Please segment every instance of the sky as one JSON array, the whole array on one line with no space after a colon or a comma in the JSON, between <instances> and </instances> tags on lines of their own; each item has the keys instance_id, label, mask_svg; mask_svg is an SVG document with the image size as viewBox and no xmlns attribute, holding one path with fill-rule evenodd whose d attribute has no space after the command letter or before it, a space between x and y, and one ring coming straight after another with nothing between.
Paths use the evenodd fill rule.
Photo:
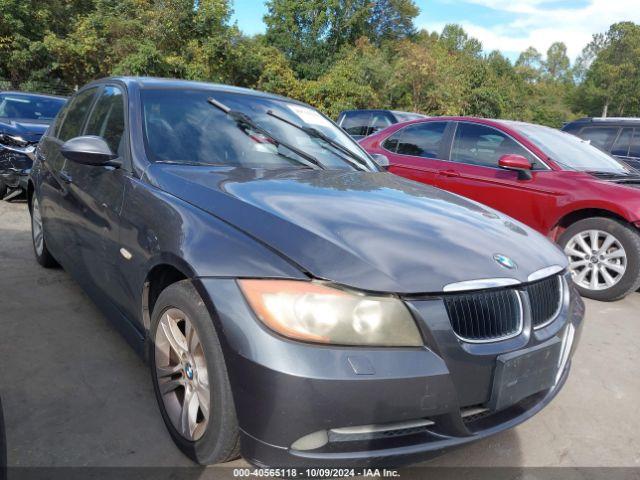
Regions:
<instances>
[{"instance_id":1,"label":"sky","mask_svg":"<svg viewBox=\"0 0 640 480\"><path fill-rule=\"evenodd\" d=\"M449 23L461 24L469 34L479 39L483 44L485 51L499 50L514 61L522 50L532 46L544 53L554 41L562 41L567 45L568 53L572 60L576 58L595 33L604 33L612 23L623 21L633 21L640 24L640 0L415 0L421 11L415 22L416 27L433 31L441 31L443 26ZM265 27L262 18L266 11L263 0L234 0L234 18L245 33L252 34L263 32Z\"/></svg>"}]
</instances>

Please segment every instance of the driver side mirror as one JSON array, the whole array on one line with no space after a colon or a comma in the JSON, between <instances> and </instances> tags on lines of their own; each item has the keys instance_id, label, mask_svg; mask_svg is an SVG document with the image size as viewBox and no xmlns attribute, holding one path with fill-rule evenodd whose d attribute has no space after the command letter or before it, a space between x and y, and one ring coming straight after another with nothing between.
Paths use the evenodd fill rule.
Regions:
<instances>
[{"instance_id":1,"label":"driver side mirror","mask_svg":"<svg viewBox=\"0 0 640 480\"><path fill-rule=\"evenodd\" d=\"M118 168L122 166L121 162L117 160L118 156L112 152L109 146L104 139L98 136L88 135L73 138L64 143L61 148L61 154L66 158L74 162L85 165L96 166L109 166Z\"/></svg>"},{"instance_id":2,"label":"driver side mirror","mask_svg":"<svg viewBox=\"0 0 640 480\"><path fill-rule=\"evenodd\" d=\"M383 154L377 154L373 153L375 154L370 154L370 155L377 165L385 170L387 170L390 166L390 162L387 156Z\"/></svg>"},{"instance_id":3,"label":"driver side mirror","mask_svg":"<svg viewBox=\"0 0 640 480\"><path fill-rule=\"evenodd\" d=\"M499 160L499 167L508 170L514 171L518 173L518 180L532 180L532 172L533 167L530 161L523 156L515 154L508 154L502 156Z\"/></svg>"}]
</instances>

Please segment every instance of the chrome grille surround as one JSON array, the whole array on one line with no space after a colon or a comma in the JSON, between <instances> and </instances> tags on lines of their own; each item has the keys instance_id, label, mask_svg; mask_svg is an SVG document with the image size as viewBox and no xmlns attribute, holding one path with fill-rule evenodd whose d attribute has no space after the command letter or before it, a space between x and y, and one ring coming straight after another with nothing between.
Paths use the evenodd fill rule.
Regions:
<instances>
[{"instance_id":1,"label":"chrome grille surround","mask_svg":"<svg viewBox=\"0 0 640 480\"><path fill-rule=\"evenodd\" d=\"M443 298L452 328L456 336L461 340L468 343L493 343L516 337L524 331L524 306L521 295L528 294L532 329L537 330L544 328L554 322L560 314L564 305L567 288L566 281L563 274L557 272L557 267L553 267L553 271L545 272L551 275L542 278L538 277L526 284L510 284L499 278L500 287L467 292L463 287L451 293L445 292ZM489 279L482 281L490 285Z\"/></svg>"}]
</instances>

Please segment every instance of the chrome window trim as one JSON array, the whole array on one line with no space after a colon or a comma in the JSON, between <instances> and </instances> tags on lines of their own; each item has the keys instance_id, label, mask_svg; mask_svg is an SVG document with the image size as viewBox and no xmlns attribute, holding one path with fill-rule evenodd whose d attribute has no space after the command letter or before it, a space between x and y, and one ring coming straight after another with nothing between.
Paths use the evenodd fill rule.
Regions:
<instances>
[{"instance_id":1,"label":"chrome window trim","mask_svg":"<svg viewBox=\"0 0 640 480\"><path fill-rule=\"evenodd\" d=\"M524 307L522 299L522 293L518 289L508 290L515 295L518 301L519 309L519 322L517 330L513 333L501 337L497 337L489 339L469 339L458 335L452 327L452 330L455 336L461 341L471 344L480 344L495 343L508 340L517 337L523 333L524 329Z\"/></svg>"},{"instance_id":2,"label":"chrome window trim","mask_svg":"<svg viewBox=\"0 0 640 480\"><path fill-rule=\"evenodd\" d=\"M453 293L496 288L513 286L522 284L521 282L514 278L504 277L506 278L494 278L470 280L448 284L443 287L443 292L448 293Z\"/></svg>"},{"instance_id":3,"label":"chrome window trim","mask_svg":"<svg viewBox=\"0 0 640 480\"><path fill-rule=\"evenodd\" d=\"M539 270L534 272L528 276L528 282L533 282L547 278L560 273L565 270L563 266L557 265L553 265Z\"/></svg>"}]
</instances>

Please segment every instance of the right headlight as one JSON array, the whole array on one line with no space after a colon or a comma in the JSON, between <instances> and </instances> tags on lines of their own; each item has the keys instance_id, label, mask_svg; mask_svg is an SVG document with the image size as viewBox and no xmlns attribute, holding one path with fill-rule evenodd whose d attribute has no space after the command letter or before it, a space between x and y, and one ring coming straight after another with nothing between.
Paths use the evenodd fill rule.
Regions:
<instances>
[{"instance_id":1,"label":"right headlight","mask_svg":"<svg viewBox=\"0 0 640 480\"><path fill-rule=\"evenodd\" d=\"M403 302L393 297L377 297L362 295L330 287L322 284L303 281L277 280L239 280L239 284L249 304L260 321L272 330L286 337L309 342L343 345L400 347L405 346L423 346L423 340L413 318Z\"/></svg>"}]
</instances>

